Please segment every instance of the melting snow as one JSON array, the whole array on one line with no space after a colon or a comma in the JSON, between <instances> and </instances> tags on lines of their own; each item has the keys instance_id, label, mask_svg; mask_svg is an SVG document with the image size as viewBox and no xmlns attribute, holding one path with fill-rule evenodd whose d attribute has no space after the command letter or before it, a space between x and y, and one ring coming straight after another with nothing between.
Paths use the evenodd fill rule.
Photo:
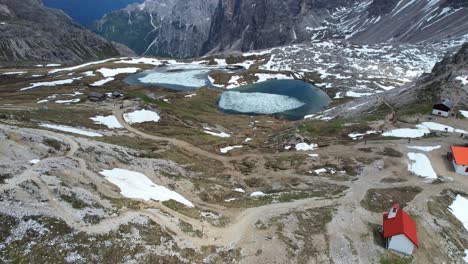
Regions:
<instances>
[{"instance_id":1,"label":"melting snow","mask_svg":"<svg viewBox=\"0 0 468 264\"><path fill-rule=\"evenodd\" d=\"M211 135L218 137L224 138L228 138L232 136L224 132L222 132L218 133L206 130L204 132Z\"/></svg>"},{"instance_id":2,"label":"melting snow","mask_svg":"<svg viewBox=\"0 0 468 264\"><path fill-rule=\"evenodd\" d=\"M66 132L82 135L92 137L102 137L103 135L93 132L83 130L72 127L60 125L44 124L42 124L39 126L47 128L61 131Z\"/></svg>"},{"instance_id":3,"label":"melting snow","mask_svg":"<svg viewBox=\"0 0 468 264\"><path fill-rule=\"evenodd\" d=\"M90 66L104 63L115 59L112 58L110 59L109 59L98 61L91 62L75 66L67 68L57 69L49 71L49 74L52 74L64 71L73 71L82 68Z\"/></svg>"},{"instance_id":4,"label":"melting snow","mask_svg":"<svg viewBox=\"0 0 468 264\"><path fill-rule=\"evenodd\" d=\"M26 73L28 72L23 71L20 71L16 72L8 72L0 73L0 75L21 75Z\"/></svg>"},{"instance_id":5,"label":"melting snow","mask_svg":"<svg viewBox=\"0 0 468 264\"><path fill-rule=\"evenodd\" d=\"M463 85L467 85L468 83L468 76L459 76L454 79L461 81Z\"/></svg>"},{"instance_id":6,"label":"melting snow","mask_svg":"<svg viewBox=\"0 0 468 264\"><path fill-rule=\"evenodd\" d=\"M419 138L424 136L426 134L431 132L427 129L415 129L407 128L403 128L401 129L397 129L385 132L385 133L381 134L386 137L390 137L409 138Z\"/></svg>"},{"instance_id":7,"label":"melting snow","mask_svg":"<svg viewBox=\"0 0 468 264\"><path fill-rule=\"evenodd\" d=\"M70 100L59 100L55 101L55 103L60 104L65 104L76 103L80 102L80 99L72 99Z\"/></svg>"},{"instance_id":8,"label":"melting snow","mask_svg":"<svg viewBox=\"0 0 468 264\"><path fill-rule=\"evenodd\" d=\"M40 160L38 159L32 159L34 160L30 160L29 163L34 164L36 164L40 162Z\"/></svg>"},{"instance_id":9,"label":"melting snow","mask_svg":"<svg viewBox=\"0 0 468 264\"><path fill-rule=\"evenodd\" d=\"M142 199L146 201L152 200L164 202L163 201L173 200L183 204L189 207L195 207L192 203L176 192L170 190L165 187L154 184L147 176L141 173L122 169L115 168L111 170L104 170L100 172L107 180L119 187L121 191L120 193L125 197L135 199Z\"/></svg>"},{"instance_id":10,"label":"melting snow","mask_svg":"<svg viewBox=\"0 0 468 264\"><path fill-rule=\"evenodd\" d=\"M460 129L456 129L452 127L448 126L433 122L425 122L417 126L417 127L422 128L427 128L431 130L440 131L445 131L459 133L468 133L468 132L465 131Z\"/></svg>"},{"instance_id":11,"label":"melting snow","mask_svg":"<svg viewBox=\"0 0 468 264\"><path fill-rule=\"evenodd\" d=\"M327 171L327 169L325 168L320 168L322 169L317 169L313 171L317 174L319 174L326 173Z\"/></svg>"},{"instance_id":12,"label":"melting snow","mask_svg":"<svg viewBox=\"0 0 468 264\"><path fill-rule=\"evenodd\" d=\"M120 74L128 74L135 73L141 69L139 68L119 68L115 69L103 68L96 71L99 72L104 76L102 77L114 77Z\"/></svg>"},{"instance_id":13,"label":"melting snow","mask_svg":"<svg viewBox=\"0 0 468 264\"><path fill-rule=\"evenodd\" d=\"M218 104L222 109L235 111L241 113L273 114L295 109L302 107L304 103L295 98L283 95L263 93L243 93L236 91L229 91L222 93Z\"/></svg>"},{"instance_id":14,"label":"melting snow","mask_svg":"<svg viewBox=\"0 0 468 264\"><path fill-rule=\"evenodd\" d=\"M376 131L368 131L364 133L351 133L347 135L354 140L358 140L363 138L364 136L372 134L377 134L380 132Z\"/></svg>"},{"instance_id":15,"label":"melting snow","mask_svg":"<svg viewBox=\"0 0 468 264\"><path fill-rule=\"evenodd\" d=\"M408 156L411 162L408 165L408 170L419 176L429 179L437 179L437 175L433 168L429 159L426 155L419 153L408 153Z\"/></svg>"},{"instance_id":16,"label":"melting snow","mask_svg":"<svg viewBox=\"0 0 468 264\"><path fill-rule=\"evenodd\" d=\"M315 144L299 143L295 145L295 147L297 151L310 151L315 150L318 146L319 145Z\"/></svg>"},{"instance_id":17,"label":"melting snow","mask_svg":"<svg viewBox=\"0 0 468 264\"><path fill-rule=\"evenodd\" d=\"M237 148L242 148L242 146L227 146L229 147L221 148L220 151L221 153L225 154Z\"/></svg>"},{"instance_id":18,"label":"melting snow","mask_svg":"<svg viewBox=\"0 0 468 264\"><path fill-rule=\"evenodd\" d=\"M290 79L294 79L294 78L288 75L284 74L278 74L262 73L258 73L254 75L258 78L258 82L261 82L269 80L277 80Z\"/></svg>"},{"instance_id":19,"label":"melting snow","mask_svg":"<svg viewBox=\"0 0 468 264\"><path fill-rule=\"evenodd\" d=\"M407 148L414 149L422 151L428 152L439 149L442 147L439 145L437 146L407 146Z\"/></svg>"},{"instance_id":20,"label":"melting snow","mask_svg":"<svg viewBox=\"0 0 468 264\"><path fill-rule=\"evenodd\" d=\"M110 77L103 79L95 82L89 85L94 86L101 86L110 82L114 80L116 78Z\"/></svg>"},{"instance_id":21,"label":"melting snow","mask_svg":"<svg viewBox=\"0 0 468 264\"><path fill-rule=\"evenodd\" d=\"M260 191L257 191L252 193L251 192L250 197L261 197L266 196L266 194Z\"/></svg>"},{"instance_id":22,"label":"melting snow","mask_svg":"<svg viewBox=\"0 0 468 264\"><path fill-rule=\"evenodd\" d=\"M468 209L467 211L468 205L468 199L460 195L457 195L455 200L453 202L449 207L449 209L454 216L461 222L467 231L468 231Z\"/></svg>"},{"instance_id":23,"label":"melting snow","mask_svg":"<svg viewBox=\"0 0 468 264\"><path fill-rule=\"evenodd\" d=\"M133 112L124 114L124 118L127 123L132 124L136 123L153 122L159 122L160 118L159 114L155 112L147 110L138 110Z\"/></svg>"},{"instance_id":24,"label":"melting snow","mask_svg":"<svg viewBox=\"0 0 468 264\"><path fill-rule=\"evenodd\" d=\"M123 128L121 124L120 124L115 116L111 115L109 116L98 116L90 118L92 120L97 124L105 125L106 126L111 129L118 128Z\"/></svg>"},{"instance_id":25,"label":"melting snow","mask_svg":"<svg viewBox=\"0 0 468 264\"><path fill-rule=\"evenodd\" d=\"M31 83L29 87L23 88L19 90L21 91L27 90L39 87L47 87L56 86L60 85L71 84L76 80L82 79L80 78L82 77L79 77L75 78L63 80L61 80L55 81L45 82Z\"/></svg>"},{"instance_id":26,"label":"melting snow","mask_svg":"<svg viewBox=\"0 0 468 264\"><path fill-rule=\"evenodd\" d=\"M460 110L460 113L466 118L468 118L468 111L462 110Z\"/></svg>"},{"instance_id":27,"label":"melting snow","mask_svg":"<svg viewBox=\"0 0 468 264\"><path fill-rule=\"evenodd\" d=\"M241 188L235 188L234 191L241 193L246 193L244 192L246 191Z\"/></svg>"},{"instance_id":28,"label":"melting snow","mask_svg":"<svg viewBox=\"0 0 468 264\"><path fill-rule=\"evenodd\" d=\"M163 64L160 60L151 58L132 58L129 60L123 60L117 61L114 63L125 64L147 64L157 66L159 66Z\"/></svg>"}]
</instances>

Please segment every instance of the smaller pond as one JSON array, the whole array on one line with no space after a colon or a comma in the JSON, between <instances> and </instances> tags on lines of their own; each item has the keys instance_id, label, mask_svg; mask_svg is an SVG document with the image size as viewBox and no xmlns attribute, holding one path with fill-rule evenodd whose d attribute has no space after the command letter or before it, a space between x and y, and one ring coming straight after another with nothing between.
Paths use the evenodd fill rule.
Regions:
<instances>
[{"instance_id":1,"label":"smaller pond","mask_svg":"<svg viewBox=\"0 0 468 264\"><path fill-rule=\"evenodd\" d=\"M215 88L211 83L208 77L210 72L215 71L235 72L243 70L244 68L240 66L214 66L194 64L178 64L174 65L164 66L151 70L131 75L124 79L124 82L131 85L141 85L151 87L161 87L181 91L188 91L198 89L202 87L208 87Z\"/></svg>"},{"instance_id":2,"label":"smaller pond","mask_svg":"<svg viewBox=\"0 0 468 264\"><path fill-rule=\"evenodd\" d=\"M263 114L268 114L291 120L302 120L304 116L313 114L322 111L331 101L330 97L322 90L308 83L297 80L274 80L243 86L238 88L223 92L218 101L218 108L224 112L230 114L244 114L248 115Z\"/></svg>"}]
</instances>

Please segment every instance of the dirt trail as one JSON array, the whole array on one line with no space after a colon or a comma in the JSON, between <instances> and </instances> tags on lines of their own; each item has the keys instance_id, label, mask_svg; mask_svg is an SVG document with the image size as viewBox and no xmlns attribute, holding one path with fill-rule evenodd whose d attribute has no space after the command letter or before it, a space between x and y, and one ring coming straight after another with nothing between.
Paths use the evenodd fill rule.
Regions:
<instances>
[{"instance_id":1,"label":"dirt trail","mask_svg":"<svg viewBox=\"0 0 468 264\"><path fill-rule=\"evenodd\" d=\"M139 130L134 128L125 121L123 117L124 112L118 108L113 110L114 115L122 126L129 131L146 139L157 141L166 141L172 144L177 147L188 150L191 154L192 153L200 155L222 162L224 166L228 168L232 168L232 164L230 164L229 159L226 157L215 154L212 153L197 147L187 142L173 138L163 137L152 135L145 133Z\"/></svg>"}]
</instances>

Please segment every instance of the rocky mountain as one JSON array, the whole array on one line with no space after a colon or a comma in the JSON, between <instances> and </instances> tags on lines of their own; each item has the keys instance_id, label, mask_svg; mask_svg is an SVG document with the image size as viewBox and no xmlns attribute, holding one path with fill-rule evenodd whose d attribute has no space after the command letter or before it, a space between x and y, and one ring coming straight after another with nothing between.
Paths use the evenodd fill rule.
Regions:
<instances>
[{"instance_id":1,"label":"rocky mountain","mask_svg":"<svg viewBox=\"0 0 468 264\"><path fill-rule=\"evenodd\" d=\"M215 9L217 0L193 0L189 1L181 0L147 0L142 4L133 4L124 9L110 13L106 15L92 26L92 30L104 37L111 40L126 44L139 54L163 56L180 58L183 57L194 57L201 54L202 46L208 37L210 26L210 21Z\"/></svg>"},{"instance_id":2,"label":"rocky mountain","mask_svg":"<svg viewBox=\"0 0 468 264\"><path fill-rule=\"evenodd\" d=\"M97 0L66 0L68 1L60 0L42 0L45 6L62 10L76 21L82 25L88 25L96 20L101 18L104 14L120 9L124 8L130 4L139 2L140 4L144 0L98 0L99 4L96 4Z\"/></svg>"},{"instance_id":3,"label":"rocky mountain","mask_svg":"<svg viewBox=\"0 0 468 264\"><path fill-rule=\"evenodd\" d=\"M363 44L369 44L386 42L397 43L410 43L435 42L452 37L459 37L468 34L468 1L454 0L300 0L269 0L217 0L201 1L163 0L165 1L147 0L143 4L130 6L124 9L108 14L94 25L93 30L108 39L125 43L140 54L157 55L176 57L190 57L219 52L256 50L296 43L305 43L313 40L336 39L344 39Z\"/></svg>"},{"instance_id":4,"label":"rocky mountain","mask_svg":"<svg viewBox=\"0 0 468 264\"><path fill-rule=\"evenodd\" d=\"M42 63L46 62L63 63L72 63L112 56L118 56L124 54L133 54L133 52L124 46L119 44L112 43L92 33L74 22L61 11L44 7L40 0L0 0L0 64L5 65L23 63Z\"/></svg>"},{"instance_id":5,"label":"rocky mountain","mask_svg":"<svg viewBox=\"0 0 468 264\"><path fill-rule=\"evenodd\" d=\"M448 56L436 64L431 73L423 74L417 81L392 90L354 101L332 109L326 113L326 116L334 118L339 117L353 117L360 116L364 113L371 113L377 109L385 105L390 106L394 109L411 108L419 105L431 106L433 103L442 99L449 99L455 103L456 109L466 109L468 106L468 43L466 43L452 56Z\"/></svg>"}]
</instances>

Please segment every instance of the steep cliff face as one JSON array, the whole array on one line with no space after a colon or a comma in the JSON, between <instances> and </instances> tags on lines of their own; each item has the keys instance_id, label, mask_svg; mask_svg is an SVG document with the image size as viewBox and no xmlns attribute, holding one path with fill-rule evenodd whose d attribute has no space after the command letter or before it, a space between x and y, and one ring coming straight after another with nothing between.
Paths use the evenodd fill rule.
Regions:
<instances>
[{"instance_id":1,"label":"steep cliff face","mask_svg":"<svg viewBox=\"0 0 468 264\"><path fill-rule=\"evenodd\" d=\"M293 0L196 0L189 1L181 0L146 0L143 4L130 6L125 9L111 13L95 24L94 31L109 39L125 43L142 54L176 57L191 57L219 52L236 51L246 51L273 47L296 43L305 43L313 40L336 39L345 39L359 43L380 43L384 42L405 43L437 42L447 38L468 35L468 5L466 0Z\"/></svg>"},{"instance_id":2,"label":"steep cliff face","mask_svg":"<svg viewBox=\"0 0 468 264\"><path fill-rule=\"evenodd\" d=\"M23 63L45 62L68 63L74 63L85 60L89 60L112 56L117 56L123 53L127 53L124 48L115 45L81 27L60 11L43 7L41 0L0 0L0 63L4 65Z\"/></svg>"},{"instance_id":3,"label":"steep cliff face","mask_svg":"<svg viewBox=\"0 0 468 264\"><path fill-rule=\"evenodd\" d=\"M186 57L192 57L200 55L202 44L206 41L210 26L210 21L216 6L216 0L193 0L189 1L181 0L148 0L141 4L131 5L124 9L108 14L94 24L92 30L108 39L126 44L140 54L175 57L177 58Z\"/></svg>"}]
</instances>

